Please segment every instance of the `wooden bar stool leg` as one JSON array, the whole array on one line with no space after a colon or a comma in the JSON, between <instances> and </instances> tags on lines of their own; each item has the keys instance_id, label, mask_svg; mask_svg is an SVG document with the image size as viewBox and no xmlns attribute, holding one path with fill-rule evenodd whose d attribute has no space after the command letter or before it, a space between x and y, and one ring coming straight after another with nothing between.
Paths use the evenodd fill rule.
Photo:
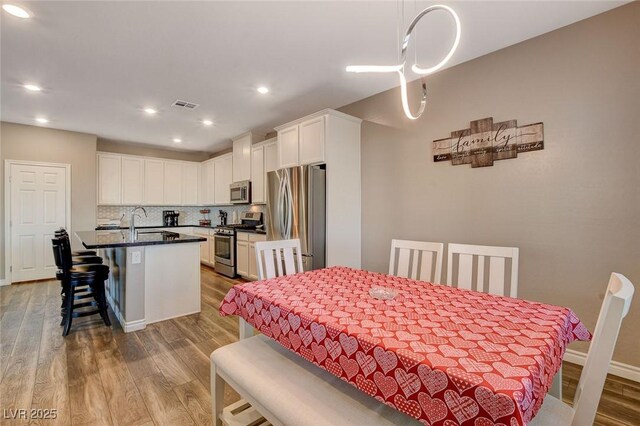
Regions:
<instances>
[{"instance_id":1,"label":"wooden bar stool leg","mask_svg":"<svg viewBox=\"0 0 640 426\"><path fill-rule=\"evenodd\" d=\"M69 333L71 328L73 316L74 296L75 290L73 285L69 285L66 295L66 305L65 309L63 322L64 322L63 336L67 336Z\"/></svg>"},{"instance_id":2,"label":"wooden bar stool leg","mask_svg":"<svg viewBox=\"0 0 640 426\"><path fill-rule=\"evenodd\" d=\"M110 327L111 323L108 314L108 310L106 300L105 290L104 286L104 282L100 280L95 284L99 286L96 292L98 300L97 300L99 307L99 313L102 318L105 325Z\"/></svg>"},{"instance_id":3,"label":"wooden bar stool leg","mask_svg":"<svg viewBox=\"0 0 640 426\"><path fill-rule=\"evenodd\" d=\"M63 279L61 286L62 287L61 294L61 302L60 311L61 319L60 326L63 326L65 323L65 312L67 308L66 309L68 294L69 292L68 285L65 284Z\"/></svg>"}]
</instances>

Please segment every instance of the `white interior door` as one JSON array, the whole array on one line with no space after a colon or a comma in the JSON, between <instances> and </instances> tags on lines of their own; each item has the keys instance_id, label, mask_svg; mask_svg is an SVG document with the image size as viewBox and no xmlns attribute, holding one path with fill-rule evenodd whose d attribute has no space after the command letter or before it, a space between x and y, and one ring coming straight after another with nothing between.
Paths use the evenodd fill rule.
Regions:
<instances>
[{"instance_id":1,"label":"white interior door","mask_svg":"<svg viewBox=\"0 0 640 426\"><path fill-rule=\"evenodd\" d=\"M55 230L66 225L67 215L67 168L63 166L52 166L20 164L10 164L10 196L11 268L10 273L12 282L35 280L55 277L56 266L53 257L51 240L54 236Z\"/></svg>"}]
</instances>

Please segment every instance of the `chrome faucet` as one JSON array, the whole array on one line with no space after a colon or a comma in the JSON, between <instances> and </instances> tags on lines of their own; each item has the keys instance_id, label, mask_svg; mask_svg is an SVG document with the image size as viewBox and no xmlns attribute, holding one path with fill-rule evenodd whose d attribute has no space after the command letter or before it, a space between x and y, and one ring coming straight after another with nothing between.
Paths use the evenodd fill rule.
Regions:
<instances>
[{"instance_id":1,"label":"chrome faucet","mask_svg":"<svg viewBox=\"0 0 640 426\"><path fill-rule=\"evenodd\" d=\"M145 217L148 217L146 210L143 207L139 206L135 206L137 207L134 207L131 213L130 221L129 225L130 231L130 236L131 240L136 240L137 238L137 231L135 228L135 218L136 216L141 217L140 215L135 212L140 209L144 212Z\"/></svg>"}]
</instances>

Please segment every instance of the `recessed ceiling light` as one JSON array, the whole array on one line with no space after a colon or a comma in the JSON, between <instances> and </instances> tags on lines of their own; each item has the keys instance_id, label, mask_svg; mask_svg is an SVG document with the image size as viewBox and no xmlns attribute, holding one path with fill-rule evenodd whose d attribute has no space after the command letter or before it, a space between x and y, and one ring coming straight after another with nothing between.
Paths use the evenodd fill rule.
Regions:
<instances>
[{"instance_id":1,"label":"recessed ceiling light","mask_svg":"<svg viewBox=\"0 0 640 426\"><path fill-rule=\"evenodd\" d=\"M49 120L46 118L42 117L38 117L34 120L36 120L36 122L43 124L49 123Z\"/></svg>"},{"instance_id":2,"label":"recessed ceiling light","mask_svg":"<svg viewBox=\"0 0 640 426\"><path fill-rule=\"evenodd\" d=\"M38 86L33 84L24 84L23 87L29 91L38 92L42 90L41 87Z\"/></svg>"},{"instance_id":3,"label":"recessed ceiling light","mask_svg":"<svg viewBox=\"0 0 640 426\"><path fill-rule=\"evenodd\" d=\"M2 7L6 12L10 14L19 18L25 19L31 17L31 14L25 9L16 5L10 4L3 4Z\"/></svg>"},{"instance_id":4,"label":"recessed ceiling light","mask_svg":"<svg viewBox=\"0 0 640 426\"><path fill-rule=\"evenodd\" d=\"M257 91L261 94L266 94L270 91L269 90L268 88L264 86L261 86L257 88Z\"/></svg>"},{"instance_id":5,"label":"recessed ceiling light","mask_svg":"<svg viewBox=\"0 0 640 426\"><path fill-rule=\"evenodd\" d=\"M204 119L206 120L202 120L202 124L206 126L210 126L213 125L213 121L208 119Z\"/></svg>"},{"instance_id":6,"label":"recessed ceiling light","mask_svg":"<svg viewBox=\"0 0 640 426\"><path fill-rule=\"evenodd\" d=\"M158 112L157 110L153 108L147 107L148 108L144 108L144 112L150 115L153 115L157 113Z\"/></svg>"},{"instance_id":7,"label":"recessed ceiling light","mask_svg":"<svg viewBox=\"0 0 640 426\"><path fill-rule=\"evenodd\" d=\"M173 138L173 142L176 143L182 143L182 139L178 138Z\"/></svg>"}]
</instances>

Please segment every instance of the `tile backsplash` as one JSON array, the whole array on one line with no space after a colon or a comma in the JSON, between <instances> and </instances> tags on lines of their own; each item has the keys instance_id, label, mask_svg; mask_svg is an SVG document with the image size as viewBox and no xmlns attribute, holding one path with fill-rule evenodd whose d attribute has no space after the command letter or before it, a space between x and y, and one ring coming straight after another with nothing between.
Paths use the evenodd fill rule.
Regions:
<instances>
[{"instance_id":1,"label":"tile backsplash","mask_svg":"<svg viewBox=\"0 0 640 426\"><path fill-rule=\"evenodd\" d=\"M228 223L232 223L234 211L239 218L241 212L247 211L245 210L264 212L264 206L260 205L240 205L236 206L213 207L203 206L144 206L147 213L147 218L141 211L142 217L136 217L136 226L161 226L163 222L163 210L174 210L180 213L178 221L179 225L197 225L199 221L203 216L199 211L206 208L211 210L207 217L211 220L213 225L219 224L218 211L221 210L227 211ZM120 220L122 217L122 226L128 226L133 206L113 206L99 205L97 208L97 219L113 219Z\"/></svg>"}]
</instances>

